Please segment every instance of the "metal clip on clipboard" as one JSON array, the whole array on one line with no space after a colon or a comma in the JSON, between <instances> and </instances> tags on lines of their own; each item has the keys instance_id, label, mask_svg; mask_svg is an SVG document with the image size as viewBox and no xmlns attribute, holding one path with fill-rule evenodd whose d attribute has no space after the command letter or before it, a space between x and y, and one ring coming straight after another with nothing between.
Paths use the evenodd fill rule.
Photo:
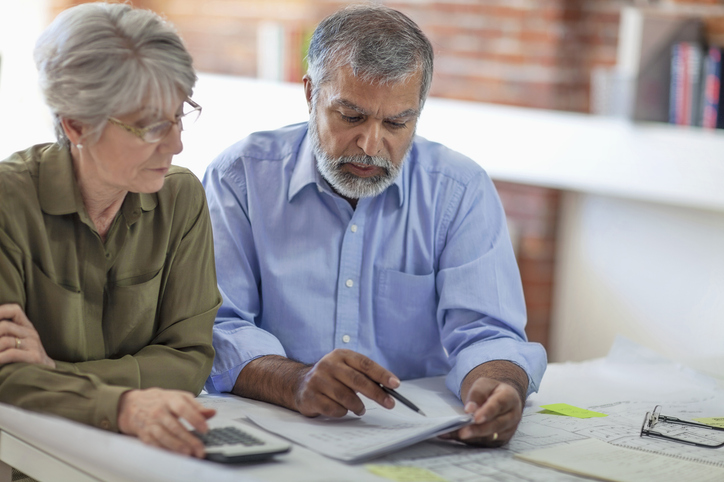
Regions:
<instances>
[{"instance_id":1,"label":"metal clip on clipboard","mask_svg":"<svg viewBox=\"0 0 724 482\"><path fill-rule=\"evenodd\" d=\"M723 442L713 444L701 442L693 439L705 440L707 432L695 433L698 431L719 431L724 432L724 428L715 427L708 425L679 419L671 416L661 415L661 405L656 405L652 412L647 412L643 422L640 434L641 437L645 436L654 437L700 447L709 448L717 448L724 447L724 435L722 438ZM665 424L673 424L675 429L678 426L683 429L674 434L672 430L668 430L669 434L654 430L657 424L659 429L663 429Z\"/></svg>"}]
</instances>

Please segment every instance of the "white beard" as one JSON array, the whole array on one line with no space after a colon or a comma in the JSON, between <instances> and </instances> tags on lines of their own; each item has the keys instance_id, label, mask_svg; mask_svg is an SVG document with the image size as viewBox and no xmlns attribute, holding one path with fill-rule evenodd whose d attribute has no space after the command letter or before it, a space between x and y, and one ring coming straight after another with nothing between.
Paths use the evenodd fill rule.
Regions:
<instances>
[{"instance_id":1,"label":"white beard","mask_svg":"<svg viewBox=\"0 0 724 482\"><path fill-rule=\"evenodd\" d=\"M337 193L346 198L353 199L377 196L393 184L400 172L402 163L398 165L392 163L390 159L379 156L358 155L352 156L342 156L335 158L329 155L322 149L317 127L316 109L313 107L310 117L308 130L313 151L318 169L321 175ZM342 166L347 163L354 163L364 165L377 166L383 169L383 174L369 177L360 177L342 170ZM411 140L403 158L407 156L412 146Z\"/></svg>"}]
</instances>

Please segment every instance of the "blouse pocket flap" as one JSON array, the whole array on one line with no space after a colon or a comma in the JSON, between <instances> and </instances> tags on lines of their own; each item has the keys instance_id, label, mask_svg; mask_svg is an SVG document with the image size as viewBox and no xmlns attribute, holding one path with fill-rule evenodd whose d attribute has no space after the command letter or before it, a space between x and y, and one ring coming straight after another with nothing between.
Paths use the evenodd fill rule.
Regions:
<instances>
[{"instance_id":1,"label":"blouse pocket flap","mask_svg":"<svg viewBox=\"0 0 724 482\"><path fill-rule=\"evenodd\" d=\"M145 274L127 278L109 284L106 291L105 298L104 333L108 352L110 356L121 356L135 353L150 342L156 329L156 315L163 271L159 269ZM116 320L128 320L124 325L110 326ZM131 317L126 313L132 313Z\"/></svg>"},{"instance_id":2,"label":"blouse pocket flap","mask_svg":"<svg viewBox=\"0 0 724 482\"><path fill-rule=\"evenodd\" d=\"M36 264L31 262L30 270L26 271L26 315L33 324L39 335L44 348L49 357L66 361L84 361L87 336L83 313L83 295L79 289L56 282L50 278Z\"/></svg>"}]
</instances>

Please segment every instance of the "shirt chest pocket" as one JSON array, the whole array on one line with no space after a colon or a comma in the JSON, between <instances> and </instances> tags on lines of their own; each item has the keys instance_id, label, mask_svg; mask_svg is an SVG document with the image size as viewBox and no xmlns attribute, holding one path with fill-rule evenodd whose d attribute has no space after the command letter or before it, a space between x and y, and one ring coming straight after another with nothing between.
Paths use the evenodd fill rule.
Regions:
<instances>
[{"instance_id":1,"label":"shirt chest pocket","mask_svg":"<svg viewBox=\"0 0 724 482\"><path fill-rule=\"evenodd\" d=\"M375 330L376 341L379 347L393 352L418 356L432 351L439 352L440 336L436 318L437 300L434 272L426 275L415 275L388 269L380 271L374 300Z\"/></svg>"},{"instance_id":2,"label":"shirt chest pocket","mask_svg":"<svg viewBox=\"0 0 724 482\"><path fill-rule=\"evenodd\" d=\"M33 324L39 335L44 348L49 357L59 360L73 362L84 361L89 357L86 349L87 341L87 333L84 324L83 296L79 289L63 286L53 281L39 268L31 261L26 273L26 315Z\"/></svg>"},{"instance_id":3,"label":"shirt chest pocket","mask_svg":"<svg viewBox=\"0 0 724 482\"><path fill-rule=\"evenodd\" d=\"M155 333L158 303L163 269L156 269L141 275L117 280L108 284L104 299L104 338L110 356L121 356L134 353L150 343Z\"/></svg>"}]
</instances>

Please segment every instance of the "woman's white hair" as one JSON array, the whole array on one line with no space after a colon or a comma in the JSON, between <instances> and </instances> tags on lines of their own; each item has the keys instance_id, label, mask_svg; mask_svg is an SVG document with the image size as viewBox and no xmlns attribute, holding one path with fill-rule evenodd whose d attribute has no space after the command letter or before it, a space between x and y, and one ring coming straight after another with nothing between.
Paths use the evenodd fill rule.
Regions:
<instances>
[{"instance_id":1,"label":"woman's white hair","mask_svg":"<svg viewBox=\"0 0 724 482\"><path fill-rule=\"evenodd\" d=\"M308 74L313 84L313 102L316 98L320 87L331 79L333 73L339 68L346 65L350 66L355 77L365 81L385 84L402 82L419 73L421 74L420 99L420 109L424 104L432 82L433 64L433 50L432 45L416 23L400 12L385 6L370 4L360 4L346 7L324 19L315 30L311 40L307 57L308 63Z\"/></svg>"},{"instance_id":2,"label":"woman's white hair","mask_svg":"<svg viewBox=\"0 0 724 482\"><path fill-rule=\"evenodd\" d=\"M41 35L36 44L34 56L39 73L40 86L54 118L56 135L61 145L68 142L61 125L62 117L77 120L93 127L89 140L94 142L99 137L108 117L123 115L147 106L160 112L175 108L180 94L190 96L196 81L196 74L192 65L192 59L172 25L151 11L134 8L126 4L90 3L76 6L60 13Z\"/></svg>"}]
</instances>

